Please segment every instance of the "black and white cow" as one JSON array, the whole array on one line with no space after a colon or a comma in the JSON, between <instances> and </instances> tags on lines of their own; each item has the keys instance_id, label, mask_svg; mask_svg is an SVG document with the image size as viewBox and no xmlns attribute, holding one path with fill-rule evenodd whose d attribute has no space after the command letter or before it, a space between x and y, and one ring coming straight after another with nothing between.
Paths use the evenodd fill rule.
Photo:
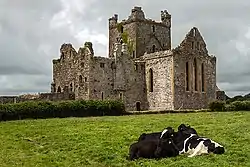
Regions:
<instances>
[{"instance_id":1,"label":"black and white cow","mask_svg":"<svg viewBox=\"0 0 250 167\"><path fill-rule=\"evenodd\" d=\"M176 145L179 151L179 154L187 154L189 158L190 157L191 157L199 155L213 153L218 154L222 154L225 152L224 147L210 139L202 137L199 137L195 129L190 127L183 124L181 124L178 128L178 132L175 132L173 135L173 141ZM164 130L162 133L163 137L164 135Z\"/></svg>"},{"instance_id":2,"label":"black and white cow","mask_svg":"<svg viewBox=\"0 0 250 167\"><path fill-rule=\"evenodd\" d=\"M175 144L174 144L172 140L169 136L171 136L172 135L174 131L172 128L168 127L167 130L165 128L164 132L165 132L161 137L161 132L159 136L154 133L150 136L151 135L146 135L147 137L131 145L129 151L129 160L132 160L140 158L140 157L145 158L156 158L171 157L179 155L179 151Z\"/></svg>"},{"instance_id":3,"label":"black and white cow","mask_svg":"<svg viewBox=\"0 0 250 167\"><path fill-rule=\"evenodd\" d=\"M225 151L223 146L212 140L208 138L200 137L194 134L192 134L185 140L184 144L184 148L178 153L182 154L186 154L189 156L187 157L192 157L204 154L214 153L215 154L223 154Z\"/></svg>"},{"instance_id":4,"label":"black and white cow","mask_svg":"<svg viewBox=\"0 0 250 167\"><path fill-rule=\"evenodd\" d=\"M141 134L139 138L138 137L138 141L147 140L156 140L154 139L159 140L162 136L163 135L167 136L165 137L170 137L170 135L173 135L174 131L175 130L171 127L168 127L166 128L161 132L145 133ZM167 132L169 133L166 133Z\"/></svg>"}]
</instances>

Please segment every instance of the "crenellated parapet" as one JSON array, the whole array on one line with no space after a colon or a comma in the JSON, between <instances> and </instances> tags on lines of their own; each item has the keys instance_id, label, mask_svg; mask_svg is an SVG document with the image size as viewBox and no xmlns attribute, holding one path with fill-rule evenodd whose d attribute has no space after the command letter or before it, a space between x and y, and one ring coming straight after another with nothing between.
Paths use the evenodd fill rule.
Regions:
<instances>
[{"instance_id":1,"label":"crenellated parapet","mask_svg":"<svg viewBox=\"0 0 250 167\"><path fill-rule=\"evenodd\" d=\"M120 22L118 20L118 15L116 14L113 16L109 18L109 29L116 28L118 27L116 26L128 24L135 22L144 22L150 24L160 25L168 27L172 26L171 25L171 16L168 12L167 10L161 11L161 21L158 21L150 19L145 17L145 14L141 7L135 6L132 10L131 8L131 12L127 19L125 19Z\"/></svg>"}]
</instances>

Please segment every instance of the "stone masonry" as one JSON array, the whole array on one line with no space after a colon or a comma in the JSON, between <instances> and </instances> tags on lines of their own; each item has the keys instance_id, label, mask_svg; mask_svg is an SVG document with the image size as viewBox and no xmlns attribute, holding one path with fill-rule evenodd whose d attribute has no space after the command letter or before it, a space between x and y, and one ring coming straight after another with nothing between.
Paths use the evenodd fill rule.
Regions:
<instances>
[{"instance_id":1,"label":"stone masonry","mask_svg":"<svg viewBox=\"0 0 250 167\"><path fill-rule=\"evenodd\" d=\"M118 15L116 14L109 19L109 52L108 57L99 57L94 55L93 47L91 42L85 42L84 46L77 51L73 48L71 44L62 44L60 51L61 54L59 59L53 60L53 82L51 85L51 93L69 92L75 94L75 99L83 99L87 100L94 99L99 100L114 99L123 101L127 110L165 110L188 109L196 109L207 108L209 102L216 99L216 58L208 54L205 41L197 28L193 27L188 33L180 45L173 49L171 47L171 15L165 10L161 12L161 20L159 22L146 18L141 7L134 7L128 19L118 22Z\"/></svg>"}]
</instances>

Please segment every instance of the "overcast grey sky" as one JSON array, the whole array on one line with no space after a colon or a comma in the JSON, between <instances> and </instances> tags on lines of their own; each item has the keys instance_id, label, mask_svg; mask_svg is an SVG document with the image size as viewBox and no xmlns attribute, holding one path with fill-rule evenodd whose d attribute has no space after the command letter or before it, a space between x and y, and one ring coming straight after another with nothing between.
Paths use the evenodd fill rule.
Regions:
<instances>
[{"instance_id":1,"label":"overcast grey sky","mask_svg":"<svg viewBox=\"0 0 250 167\"><path fill-rule=\"evenodd\" d=\"M38 0L0 0L0 95L15 95L25 93L46 92L50 91L50 84L52 80L52 58L59 58L59 48L64 42L68 42L72 43L76 50L87 41L93 42L96 55L103 56L107 56L108 34L108 18L115 13L119 13L119 20L127 18L130 13L133 6L141 6L143 9L147 18L151 18L156 20L160 20L160 11L166 9L172 14L172 47L176 47L183 39L185 35L192 27L197 26L204 37L210 54L214 54L217 58L217 78L218 86L230 96L238 94L245 94L250 92L250 11L250 0L211 0L207 1L197 0L152 0L135 0L131 1L125 0Z\"/></svg>"}]
</instances>

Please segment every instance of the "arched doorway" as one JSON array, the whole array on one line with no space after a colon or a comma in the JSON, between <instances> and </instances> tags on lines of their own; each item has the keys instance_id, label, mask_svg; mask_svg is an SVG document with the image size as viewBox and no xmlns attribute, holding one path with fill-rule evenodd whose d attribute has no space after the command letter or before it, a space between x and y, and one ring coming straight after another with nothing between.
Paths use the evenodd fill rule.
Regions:
<instances>
[{"instance_id":1,"label":"arched doorway","mask_svg":"<svg viewBox=\"0 0 250 167\"><path fill-rule=\"evenodd\" d=\"M136 111L141 111L141 103L140 102L136 102Z\"/></svg>"}]
</instances>

